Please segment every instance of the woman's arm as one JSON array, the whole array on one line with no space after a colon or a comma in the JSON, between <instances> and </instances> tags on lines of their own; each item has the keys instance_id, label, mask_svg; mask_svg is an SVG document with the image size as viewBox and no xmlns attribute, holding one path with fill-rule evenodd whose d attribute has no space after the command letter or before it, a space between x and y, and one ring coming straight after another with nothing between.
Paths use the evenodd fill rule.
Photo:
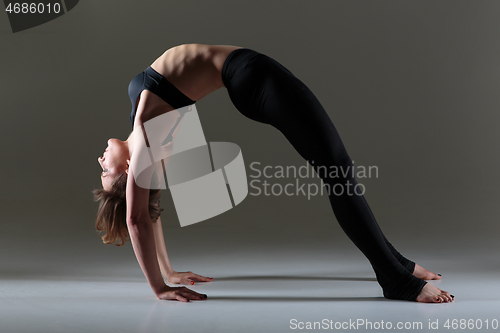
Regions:
<instances>
[{"instance_id":1,"label":"woman's arm","mask_svg":"<svg viewBox=\"0 0 500 333\"><path fill-rule=\"evenodd\" d=\"M161 272L167 281L173 272L173 270L170 263L165 245L163 233L161 219L159 216L157 221L153 223L154 236L155 240L156 247L157 257Z\"/></svg>"},{"instance_id":2,"label":"woman's arm","mask_svg":"<svg viewBox=\"0 0 500 333\"><path fill-rule=\"evenodd\" d=\"M166 300L170 299L187 302L190 300L202 300L207 298L205 294L200 294L185 287L170 287L165 284L163 280L158 262L157 257L154 233L151 220L149 214L148 208L141 208L140 202L144 204L144 200L149 200L149 189L143 189L136 185L133 176L133 171L129 169L127 188L127 225L134 252L141 268L154 293L159 299Z\"/></svg>"},{"instance_id":3,"label":"woman's arm","mask_svg":"<svg viewBox=\"0 0 500 333\"><path fill-rule=\"evenodd\" d=\"M142 270L154 293L158 296L163 291L166 286L161 275L157 259L154 238L153 230L149 216L144 214L127 217L127 225L133 248L135 255Z\"/></svg>"},{"instance_id":4,"label":"woman's arm","mask_svg":"<svg viewBox=\"0 0 500 333\"><path fill-rule=\"evenodd\" d=\"M157 257L160 269L163 275L168 282L176 284L187 284L194 285L195 282L209 282L214 279L196 274L190 271L186 272L177 272L172 269L168 256L165 244L164 237L161 220L159 217L158 220L153 223L154 236L155 240Z\"/></svg>"},{"instance_id":5,"label":"woman's arm","mask_svg":"<svg viewBox=\"0 0 500 333\"><path fill-rule=\"evenodd\" d=\"M154 170L154 166L143 170L138 167L140 159L143 155L148 153L146 148L141 146L140 141L136 139L134 141L134 150L127 173L126 204L127 204L126 221L134 252L141 268L155 295L160 299L174 299L182 301L188 301L191 299L205 299L206 295L199 294L184 287L178 288L169 287L165 283L162 277L157 257L155 240L153 227L149 213L149 201L150 189L138 186L134 174L134 170L142 170L141 175L145 179L151 179ZM134 131L136 135L143 135L139 132L142 128L138 128L139 131Z\"/></svg>"}]
</instances>

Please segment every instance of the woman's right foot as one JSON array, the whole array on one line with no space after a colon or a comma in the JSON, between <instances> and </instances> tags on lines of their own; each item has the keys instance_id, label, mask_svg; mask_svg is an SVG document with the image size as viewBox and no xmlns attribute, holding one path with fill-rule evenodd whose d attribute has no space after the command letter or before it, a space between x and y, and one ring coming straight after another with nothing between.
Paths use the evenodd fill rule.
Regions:
<instances>
[{"instance_id":1,"label":"woman's right foot","mask_svg":"<svg viewBox=\"0 0 500 333\"><path fill-rule=\"evenodd\" d=\"M438 274L432 272L422 267L415 263L415 267L413 273L412 273L414 276L419 278L423 280L440 280L441 278L442 277Z\"/></svg>"},{"instance_id":2,"label":"woman's right foot","mask_svg":"<svg viewBox=\"0 0 500 333\"><path fill-rule=\"evenodd\" d=\"M442 290L428 283L426 283L417 297L416 301L424 303L446 303L455 301L453 296L448 292Z\"/></svg>"}]
</instances>

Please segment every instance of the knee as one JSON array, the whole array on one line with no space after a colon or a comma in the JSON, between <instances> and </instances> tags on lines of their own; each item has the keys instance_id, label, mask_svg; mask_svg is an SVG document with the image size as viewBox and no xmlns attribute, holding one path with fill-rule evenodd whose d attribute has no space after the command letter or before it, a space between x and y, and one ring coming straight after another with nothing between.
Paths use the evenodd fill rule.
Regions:
<instances>
[{"instance_id":1,"label":"knee","mask_svg":"<svg viewBox=\"0 0 500 333\"><path fill-rule=\"evenodd\" d=\"M339 149L333 153L328 156L322 156L321 160L315 163L315 169L319 177L323 179L324 182L331 183L343 183L354 178L354 168L352 160L347 153L345 149Z\"/></svg>"}]
</instances>

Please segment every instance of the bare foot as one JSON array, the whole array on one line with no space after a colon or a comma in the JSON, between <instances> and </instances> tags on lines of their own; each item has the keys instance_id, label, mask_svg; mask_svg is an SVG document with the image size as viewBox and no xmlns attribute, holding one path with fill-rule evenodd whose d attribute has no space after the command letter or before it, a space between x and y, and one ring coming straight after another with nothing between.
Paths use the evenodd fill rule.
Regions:
<instances>
[{"instance_id":1,"label":"bare foot","mask_svg":"<svg viewBox=\"0 0 500 333\"><path fill-rule=\"evenodd\" d=\"M422 267L417 264L415 264L415 267L413 273L414 276L424 280L440 280L441 278L441 276L426 269Z\"/></svg>"},{"instance_id":2,"label":"bare foot","mask_svg":"<svg viewBox=\"0 0 500 333\"><path fill-rule=\"evenodd\" d=\"M428 283L427 282L419 294L416 300L417 302L430 303L446 303L454 301L454 297L448 292L442 290Z\"/></svg>"}]
</instances>

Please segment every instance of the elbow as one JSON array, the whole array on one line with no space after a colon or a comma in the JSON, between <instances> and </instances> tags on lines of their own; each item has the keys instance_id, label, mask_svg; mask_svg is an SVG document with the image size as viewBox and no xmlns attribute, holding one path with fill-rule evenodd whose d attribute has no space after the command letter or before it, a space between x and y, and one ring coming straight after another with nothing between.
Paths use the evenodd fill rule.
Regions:
<instances>
[{"instance_id":1,"label":"elbow","mask_svg":"<svg viewBox=\"0 0 500 333\"><path fill-rule=\"evenodd\" d=\"M148 228L148 226L145 219L135 216L133 217L127 217L127 227L130 237L133 238L140 237Z\"/></svg>"},{"instance_id":2,"label":"elbow","mask_svg":"<svg viewBox=\"0 0 500 333\"><path fill-rule=\"evenodd\" d=\"M149 215L141 214L131 214L127 216L126 221L128 227L138 227L143 225L148 222L149 219L150 221Z\"/></svg>"},{"instance_id":3,"label":"elbow","mask_svg":"<svg viewBox=\"0 0 500 333\"><path fill-rule=\"evenodd\" d=\"M139 218L134 216L135 217L127 217L126 222L128 227L135 226L137 226L141 224L140 220Z\"/></svg>"}]
</instances>

